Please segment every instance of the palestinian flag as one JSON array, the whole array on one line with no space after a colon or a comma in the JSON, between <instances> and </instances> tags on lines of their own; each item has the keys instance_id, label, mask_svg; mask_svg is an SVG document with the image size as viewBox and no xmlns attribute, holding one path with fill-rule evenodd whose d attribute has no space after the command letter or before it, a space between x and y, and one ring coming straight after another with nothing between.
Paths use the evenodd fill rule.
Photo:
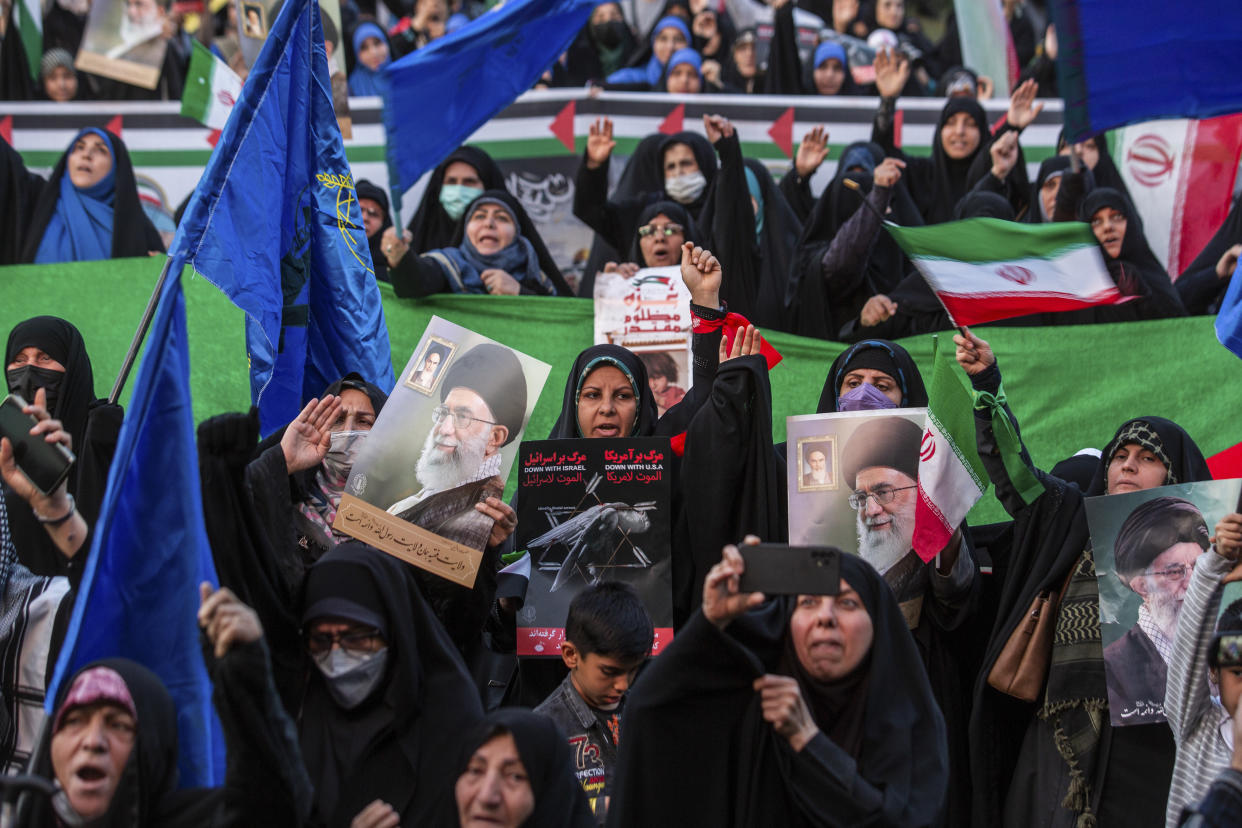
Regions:
<instances>
[{"instance_id":1,"label":"palestinian flag","mask_svg":"<svg viewBox=\"0 0 1242 828\"><path fill-rule=\"evenodd\" d=\"M42 28L42 8L40 0L15 0L14 17L26 55L31 77L37 81L41 74L42 44L43 39Z\"/></svg>"},{"instance_id":2,"label":"palestinian flag","mask_svg":"<svg viewBox=\"0 0 1242 828\"><path fill-rule=\"evenodd\" d=\"M1086 223L1073 222L1030 225L991 218L976 218L921 227L902 227L889 223L885 226L924 277L949 314L954 325L974 325L1033 313L1075 310L1100 304L1116 304L1126 300L1110 277L1093 234Z\"/></svg>"},{"instance_id":3,"label":"palestinian flag","mask_svg":"<svg viewBox=\"0 0 1242 828\"><path fill-rule=\"evenodd\" d=\"M1212 237L1230 210L1242 141L1242 115L1229 115L1206 120L1171 119L1134 124L1109 133L1110 151L1144 224L1145 233L1153 252L1176 280Z\"/></svg>"},{"instance_id":4,"label":"palestinian flag","mask_svg":"<svg viewBox=\"0 0 1242 828\"><path fill-rule=\"evenodd\" d=\"M240 96L243 83L239 76L202 44L195 40L182 100L181 115L194 119L212 129L219 130L223 128L234 105Z\"/></svg>"},{"instance_id":5,"label":"palestinian flag","mask_svg":"<svg viewBox=\"0 0 1242 828\"><path fill-rule=\"evenodd\" d=\"M968 379L955 362L955 350L951 342L936 336L933 353L933 373L930 386L926 428L921 442L918 472L918 498L916 504L913 548L924 562L931 561L948 543L957 528L987 489L987 476L976 450L973 398Z\"/></svg>"}]
</instances>

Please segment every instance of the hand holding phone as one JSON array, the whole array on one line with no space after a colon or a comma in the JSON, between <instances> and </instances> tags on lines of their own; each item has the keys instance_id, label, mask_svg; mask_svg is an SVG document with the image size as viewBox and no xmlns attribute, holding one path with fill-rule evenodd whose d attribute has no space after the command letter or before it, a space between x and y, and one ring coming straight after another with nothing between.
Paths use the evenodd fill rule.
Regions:
<instances>
[{"instance_id":1,"label":"hand holding phone","mask_svg":"<svg viewBox=\"0 0 1242 828\"><path fill-rule=\"evenodd\" d=\"M46 409L46 395L44 389L38 389L33 406L17 394L10 394L0 404L0 475L6 484L31 505L37 514L47 516L51 502L65 482L75 456L70 449L72 440L59 421L51 418Z\"/></svg>"}]
</instances>

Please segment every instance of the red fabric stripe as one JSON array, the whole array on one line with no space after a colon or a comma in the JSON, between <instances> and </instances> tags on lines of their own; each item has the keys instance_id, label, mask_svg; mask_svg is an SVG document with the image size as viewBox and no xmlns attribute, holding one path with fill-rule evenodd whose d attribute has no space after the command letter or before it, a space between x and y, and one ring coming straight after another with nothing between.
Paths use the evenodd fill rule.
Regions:
<instances>
[{"instance_id":1,"label":"red fabric stripe","mask_svg":"<svg viewBox=\"0 0 1242 828\"><path fill-rule=\"evenodd\" d=\"M936 293L957 325L975 325L1035 313L1069 311L1102 304L1119 304L1127 299L1116 290L1090 297L1075 297L1063 294L1010 294L985 296Z\"/></svg>"},{"instance_id":2,"label":"red fabric stripe","mask_svg":"<svg viewBox=\"0 0 1242 828\"><path fill-rule=\"evenodd\" d=\"M925 492L920 488L916 502L915 525L912 544L914 551L925 563L930 561L947 545L953 534L953 529L945 526L942 515L933 509Z\"/></svg>"},{"instance_id":3,"label":"red fabric stripe","mask_svg":"<svg viewBox=\"0 0 1242 828\"><path fill-rule=\"evenodd\" d=\"M1181 209L1175 212L1174 222L1181 220L1178 249L1170 251L1169 272L1175 280L1203 249L1224 220L1230 208L1242 141L1242 115L1228 115L1198 122L1194 142L1178 190L1194 196L1180 200Z\"/></svg>"},{"instance_id":4,"label":"red fabric stripe","mask_svg":"<svg viewBox=\"0 0 1242 828\"><path fill-rule=\"evenodd\" d=\"M729 312L723 320L705 320L692 313L692 331L697 334L707 333L722 329L727 348L731 348L736 331L740 328L750 325L749 321L741 314ZM760 352L764 357L770 370L776 366L783 358L766 339L761 336Z\"/></svg>"},{"instance_id":5,"label":"red fabric stripe","mask_svg":"<svg viewBox=\"0 0 1242 828\"><path fill-rule=\"evenodd\" d=\"M517 655L540 657L551 656L560 657L560 643L565 640L564 627L532 627L530 628L519 628L517 632ZM654 632L654 639L651 655L657 655L671 643L674 636L672 627L655 627Z\"/></svg>"}]
</instances>

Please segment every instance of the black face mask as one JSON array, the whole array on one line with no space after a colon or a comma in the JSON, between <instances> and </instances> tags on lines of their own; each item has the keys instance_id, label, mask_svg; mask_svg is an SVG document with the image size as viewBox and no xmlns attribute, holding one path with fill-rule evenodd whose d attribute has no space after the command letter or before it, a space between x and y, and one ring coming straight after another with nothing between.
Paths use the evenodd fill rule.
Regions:
<instances>
[{"instance_id":1,"label":"black face mask","mask_svg":"<svg viewBox=\"0 0 1242 828\"><path fill-rule=\"evenodd\" d=\"M611 49L620 46L624 41L626 30L625 21L615 20L591 25L591 33L595 41L602 47Z\"/></svg>"},{"instance_id":2,"label":"black face mask","mask_svg":"<svg viewBox=\"0 0 1242 828\"><path fill-rule=\"evenodd\" d=\"M24 365L18 368L6 370L9 392L21 395L29 403L34 404L36 389L45 388L46 398L46 407L49 413L55 416L59 388L65 376L65 372L41 368L31 365Z\"/></svg>"}]
</instances>

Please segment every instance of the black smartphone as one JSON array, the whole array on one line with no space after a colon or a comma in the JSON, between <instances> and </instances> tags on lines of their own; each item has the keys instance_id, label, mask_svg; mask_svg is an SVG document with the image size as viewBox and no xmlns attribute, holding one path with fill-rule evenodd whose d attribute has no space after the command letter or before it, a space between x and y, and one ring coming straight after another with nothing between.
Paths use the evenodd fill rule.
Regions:
<instances>
[{"instance_id":1,"label":"black smartphone","mask_svg":"<svg viewBox=\"0 0 1242 828\"><path fill-rule=\"evenodd\" d=\"M8 438L13 447L15 462L19 468L44 495L50 494L65 480L75 459L72 452L60 444L48 444L41 435L33 436L28 432L39 421L22 410L29 404L18 394L9 394L0 404L0 436Z\"/></svg>"},{"instance_id":2,"label":"black smartphone","mask_svg":"<svg viewBox=\"0 0 1242 828\"><path fill-rule=\"evenodd\" d=\"M737 545L746 566L738 586L741 592L762 592L766 595L837 595L840 591L840 548L825 546L811 546L805 547L776 544L763 543L756 545Z\"/></svg>"}]
</instances>

